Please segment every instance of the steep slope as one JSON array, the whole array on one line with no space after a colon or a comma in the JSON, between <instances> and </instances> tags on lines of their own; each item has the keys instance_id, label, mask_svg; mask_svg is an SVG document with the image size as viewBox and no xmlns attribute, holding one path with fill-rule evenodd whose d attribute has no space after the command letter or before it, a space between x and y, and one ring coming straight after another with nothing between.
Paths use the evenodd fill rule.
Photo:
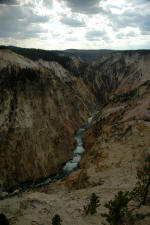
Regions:
<instances>
[{"instance_id":1,"label":"steep slope","mask_svg":"<svg viewBox=\"0 0 150 225\"><path fill-rule=\"evenodd\" d=\"M94 89L96 84L100 83L95 81L99 78L107 81L104 86L105 88L99 89L100 96L96 96L104 99L107 103L101 110L84 136L84 142L86 150L80 165L81 166L81 170L75 181L77 188L82 187L91 186L95 183L96 184L102 183L104 188L125 188L132 189L136 181L136 173L138 167L142 166L143 161L147 154L150 154L149 150L150 144L150 113L149 109L150 103L150 52L132 53L125 52L125 53L114 54L106 57L95 63L96 69L92 88Z\"/></svg>"},{"instance_id":2,"label":"steep slope","mask_svg":"<svg viewBox=\"0 0 150 225\"><path fill-rule=\"evenodd\" d=\"M83 77L85 82L91 89L92 93L94 93L97 97L98 101L99 101L104 104L105 104L109 101L110 97L110 95L116 91L117 91L119 84L120 86L119 90L122 90L122 87L132 89L136 86L136 83L141 84L145 79L145 82L148 78L149 74L149 57L150 51L146 50L139 50L137 51L124 51L121 53L116 53L104 56L93 64L94 65L89 65L86 69ZM141 80L141 82L138 81Z\"/></svg>"},{"instance_id":3,"label":"steep slope","mask_svg":"<svg viewBox=\"0 0 150 225\"><path fill-rule=\"evenodd\" d=\"M84 83L82 79L75 76L56 61L45 61L41 59L33 61L6 49L7 50L0 50L0 123L0 135L1 139L0 152L0 180L4 188L8 188L17 184L31 180L36 180L56 173L63 164L72 157L72 151L74 144L73 134L87 119L96 102L95 98Z\"/></svg>"}]
</instances>

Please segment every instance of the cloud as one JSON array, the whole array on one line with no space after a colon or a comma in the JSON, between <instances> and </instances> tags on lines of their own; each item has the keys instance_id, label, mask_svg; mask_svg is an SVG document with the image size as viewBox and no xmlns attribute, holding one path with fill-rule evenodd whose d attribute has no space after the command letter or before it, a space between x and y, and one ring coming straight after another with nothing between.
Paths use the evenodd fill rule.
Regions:
<instances>
[{"instance_id":1,"label":"cloud","mask_svg":"<svg viewBox=\"0 0 150 225\"><path fill-rule=\"evenodd\" d=\"M52 8L53 4L53 0L43 0L43 5L48 8Z\"/></svg>"},{"instance_id":2,"label":"cloud","mask_svg":"<svg viewBox=\"0 0 150 225\"><path fill-rule=\"evenodd\" d=\"M99 6L99 3L103 0L63 0L72 11L75 12L86 14L96 14L102 12L100 13L104 13L104 12L103 8Z\"/></svg>"},{"instance_id":3,"label":"cloud","mask_svg":"<svg viewBox=\"0 0 150 225\"><path fill-rule=\"evenodd\" d=\"M139 27L141 31L141 34L150 34L150 22L149 17L150 19L150 14L148 15L143 16L142 20L140 21L139 22Z\"/></svg>"},{"instance_id":4,"label":"cloud","mask_svg":"<svg viewBox=\"0 0 150 225\"><path fill-rule=\"evenodd\" d=\"M126 33L122 32L118 33L116 36L116 38L121 39L126 39L134 37L135 37L139 36L133 31L130 31Z\"/></svg>"},{"instance_id":5,"label":"cloud","mask_svg":"<svg viewBox=\"0 0 150 225\"><path fill-rule=\"evenodd\" d=\"M9 5L3 5L1 6L0 15L0 37L4 37L8 38L11 37L18 39L30 37L36 37L39 33L43 32L47 32L47 30L42 28L40 24L48 22L49 18L48 16L41 16L34 13L30 8L21 6L13 6L13 7Z\"/></svg>"},{"instance_id":6,"label":"cloud","mask_svg":"<svg viewBox=\"0 0 150 225\"><path fill-rule=\"evenodd\" d=\"M18 5L19 4L17 0L0 0L0 4L11 5Z\"/></svg>"},{"instance_id":7,"label":"cloud","mask_svg":"<svg viewBox=\"0 0 150 225\"><path fill-rule=\"evenodd\" d=\"M39 38L39 36L42 32L43 33L47 32L47 29L41 29L43 28L38 29L40 28L36 25L32 25L32 26L26 28L26 32L20 31L22 32L18 31L17 33L13 33L14 38L17 34L17 39L20 40L28 39L33 38Z\"/></svg>"},{"instance_id":8,"label":"cloud","mask_svg":"<svg viewBox=\"0 0 150 225\"><path fill-rule=\"evenodd\" d=\"M132 0L132 3L133 4L142 5L146 3L146 4L149 3L150 3L150 0ZM129 2L131 2L130 0L126 0Z\"/></svg>"},{"instance_id":9,"label":"cloud","mask_svg":"<svg viewBox=\"0 0 150 225\"><path fill-rule=\"evenodd\" d=\"M60 19L60 22L66 25L73 27L84 27L85 26L85 22L83 21L82 21L68 17L63 17L65 18Z\"/></svg>"},{"instance_id":10,"label":"cloud","mask_svg":"<svg viewBox=\"0 0 150 225\"><path fill-rule=\"evenodd\" d=\"M74 48L98 48L101 46L107 48L137 48L137 46L143 47L145 43L149 43L150 27L150 0L117 0L119 1L111 0L0 0L0 42L8 44L13 43L18 44L19 42L23 46L38 47L62 49L63 48L71 48L73 44Z\"/></svg>"},{"instance_id":11,"label":"cloud","mask_svg":"<svg viewBox=\"0 0 150 225\"><path fill-rule=\"evenodd\" d=\"M69 37L71 38L66 38L66 41L73 42L79 41L79 39L74 37Z\"/></svg>"},{"instance_id":12,"label":"cloud","mask_svg":"<svg viewBox=\"0 0 150 225\"><path fill-rule=\"evenodd\" d=\"M100 31L98 30L94 30L96 31L88 31L85 36L88 41L96 41L102 39L108 40L109 39L105 31L104 30Z\"/></svg>"},{"instance_id":13,"label":"cloud","mask_svg":"<svg viewBox=\"0 0 150 225\"><path fill-rule=\"evenodd\" d=\"M31 11L30 10L27 14L28 18L27 18L30 23L47 23L49 21L50 17L46 15L44 16L39 15L35 14Z\"/></svg>"},{"instance_id":14,"label":"cloud","mask_svg":"<svg viewBox=\"0 0 150 225\"><path fill-rule=\"evenodd\" d=\"M125 11L121 14L116 14L112 13L108 15L110 27L111 25L115 31L118 31L118 29L130 27L132 28L136 28L140 30L142 35L143 32L149 34L150 32L150 19L149 21L150 13L150 8L146 9L144 5L136 5L133 4L131 8L129 9L123 10ZM146 1L147 0L142 0L143 3L146 2ZM149 4L150 2L150 1L147 1ZM134 4L136 0L135 1L134 2ZM140 1L141 3L141 0Z\"/></svg>"}]
</instances>

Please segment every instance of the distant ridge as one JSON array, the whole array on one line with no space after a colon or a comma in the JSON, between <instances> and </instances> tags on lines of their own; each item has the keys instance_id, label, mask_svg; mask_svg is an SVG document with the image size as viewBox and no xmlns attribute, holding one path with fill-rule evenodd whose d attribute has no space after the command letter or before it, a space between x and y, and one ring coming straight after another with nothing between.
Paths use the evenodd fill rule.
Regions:
<instances>
[{"instance_id":1,"label":"distant ridge","mask_svg":"<svg viewBox=\"0 0 150 225\"><path fill-rule=\"evenodd\" d=\"M140 54L144 53L145 54L149 52L150 50L143 49L139 50L119 50L103 49L93 50L75 49L57 50L46 50L30 48L24 48L12 46L6 46L0 45L0 49L9 49L19 54L29 58L33 60L37 60L37 59L41 58L47 61L53 61L51 60L57 61L61 64L68 60L68 56L73 56L80 57L81 60L85 63L86 63L90 64L96 61L102 57L109 54L122 52L126 52L130 54L134 53L135 52L139 52Z\"/></svg>"},{"instance_id":2,"label":"distant ridge","mask_svg":"<svg viewBox=\"0 0 150 225\"><path fill-rule=\"evenodd\" d=\"M40 57L41 58L42 58L45 60L55 60L55 58L59 57L59 55L63 53L63 55L69 56L73 56L80 57L81 60L86 63L90 63L89 64L97 60L103 56L107 54L113 53L119 51L113 50L103 49L97 50L93 50L75 49L69 49L62 51L64 50L47 50L28 48L23 48L12 46L0 46L0 49L9 49L15 52L31 59L35 60Z\"/></svg>"},{"instance_id":3,"label":"distant ridge","mask_svg":"<svg viewBox=\"0 0 150 225\"><path fill-rule=\"evenodd\" d=\"M82 50L78 49L68 49L64 51L64 52L68 54L69 53L70 55L74 55L79 57L85 62L90 64L91 63L97 60L103 56L109 54L114 53L119 51L115 50L104 49L96 50L84 50L80 49Z\"/></svg>"}]
</instances>

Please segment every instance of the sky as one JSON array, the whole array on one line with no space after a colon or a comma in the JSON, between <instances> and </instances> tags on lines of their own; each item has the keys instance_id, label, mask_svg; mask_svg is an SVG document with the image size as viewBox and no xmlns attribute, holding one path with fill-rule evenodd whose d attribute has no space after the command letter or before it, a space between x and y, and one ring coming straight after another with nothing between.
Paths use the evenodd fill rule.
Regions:
<instances>
[{"instance_id":1,"label":"sky","mask_svg":"<svg viewBox=\"0 0 150 225\"><path fill-rule=\"evenodd\" d=\"M72 49L150 49L150 0L0 0L0 45L10 45L29 48L33 48L57 50Z\"/></svg>"}]
</instances>

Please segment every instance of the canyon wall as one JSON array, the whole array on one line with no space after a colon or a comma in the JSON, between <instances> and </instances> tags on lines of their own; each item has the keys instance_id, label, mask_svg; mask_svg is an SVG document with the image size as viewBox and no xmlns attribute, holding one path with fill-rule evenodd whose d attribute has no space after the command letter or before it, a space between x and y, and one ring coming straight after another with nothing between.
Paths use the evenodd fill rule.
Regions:
<instances>
[{"instance_id":1,"label":"canyon wall","mask_svg":"<svg viewBox=\"0 0 150 225\"><path fill-rule=\"evenodd\" d=\"M24 57L9 50L0 50L0 137L1 141L0 150L0 182L4 188L8 188L23 182L32 181L55 174L64 163L72 157L72 151L75 145L73 134L79 127L85 123L96 103L96 99L84 82L82 78L75 75L75 68L77 72L80 65L78 59L71 58L72 63L69 67L74 69L74 74L55 61L33 60Z\"/></svg>"},{"instance_id":2,"label":"canyon wall","mask_svg":"<svg viewBox=\"0 0 150 225\"><path fill-rule=\"evenodd\" d=\"M101 110L92 123L91 127L87 131L84 137L84 143L86 150L86 152L83 157L80 164L80 171L76 179L75 184L79 188L101 184L103 189L111 188L114 190L125 189L129 190L133 188L136 182L136 175L138 168L142 167L146 157L150 155L150 76L150 52L138 53L125 52L110 55L101 59L94 64L95 72L97 78L106 77L106 83L104 83L106 90L102 89L99 89L100 93L102 91L106 94L103 96L106 103Z\"/></svg>"}]
</instances>

